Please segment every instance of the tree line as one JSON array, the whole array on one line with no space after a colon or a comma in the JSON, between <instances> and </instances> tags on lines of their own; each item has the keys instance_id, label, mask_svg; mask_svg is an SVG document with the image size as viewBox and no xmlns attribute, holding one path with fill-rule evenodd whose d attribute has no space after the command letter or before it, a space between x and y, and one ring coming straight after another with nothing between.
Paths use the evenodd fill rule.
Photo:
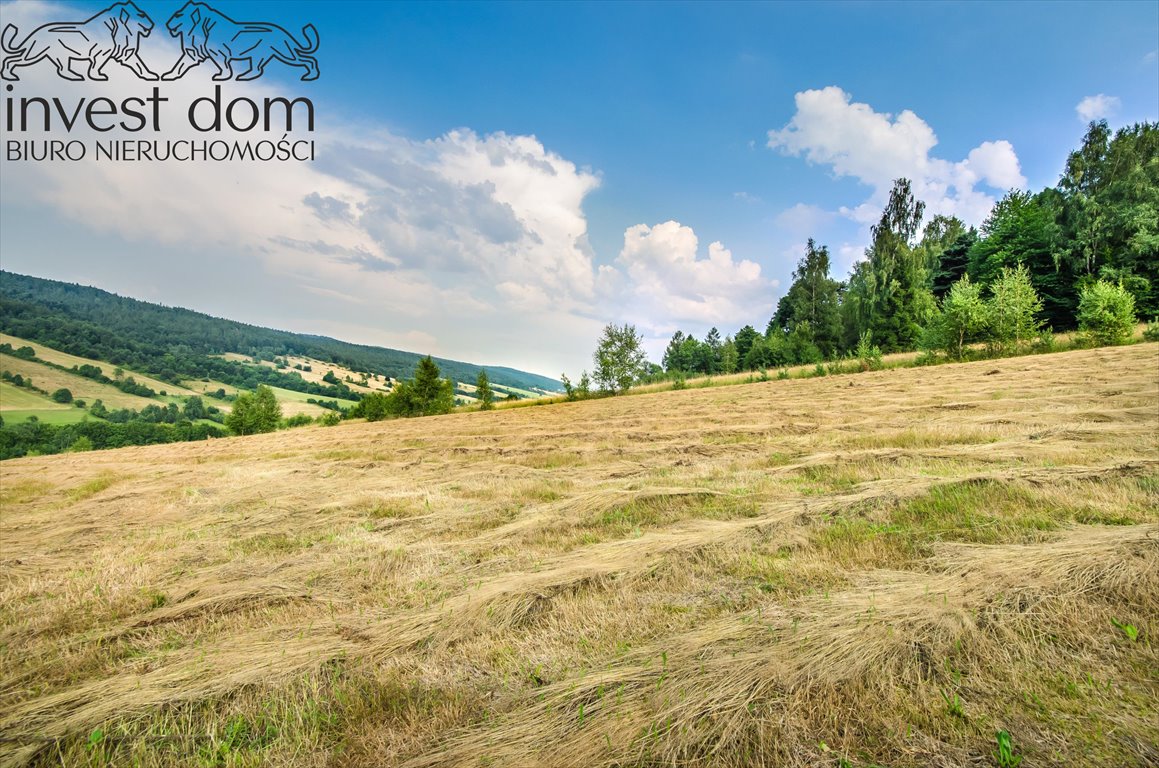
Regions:
<instances>
[{"instance_id":1,"label":"tree line","mask_svg":"<svg viewBox=\"0 0 1159 768\"><path fill-rule=\"evenodd\" d=\"M1159 318L1159 123L1141 123L1111 132L1105 120L1090 123L1080 147L1069 154L1058 184L1036 193L1012 189L995 206L979 228L969 227L956 217L936 215L923 225L926 204L915 197L910 180L897 178L862 259L843 282L832 276L829 249L810 238L788 288L762 332L750 324L725 337L713 327L702 340L678 330L670 339L659 366L645 361L634 325L608 325L597 344L592 375L584 372L575 386L566 376L561 377L569 400L618 392L635 383L656 379L659 372L680 383L684 376L723 374L852 359L863 368L879 366L882 353L923 350L925 362L940 354L960 359L970 355L1010 354L1034 346L1053 348L1052 332L1080 329L1086 342L1111 345L1127 338L1139 318ZM1145 336L1156 338L1159 328L1153 325Z\"/></svg>"},{"instance_id":2,"label":"tree line","mask_svg":"<svg viewBox=\"0 0 1159 768\"><path fill-rule=\"evenodd\" d=\"M970 343L985 342L990 352L1022 348L1042 332L1084 328L1097 343L1113 343L1139 318L1159 317L1159 124L1146 123L1120 129L1112 135L1105 121L1091 123L1080 148L1069 154L1059 185L1035 193L1013 190L1001 198L978 230L953 217L936 215L922 227L925 205L914 196L909 179L896 180L864 255L844 282L832 277L829 250L810 238L789 287L762 333L749 324L724 339L715 327L701 340L677 330L661 361L667 373L709 374L816 363L854 354L867 339L884 353L922 349L964 356Z\"/></svg>"}]
</instances>

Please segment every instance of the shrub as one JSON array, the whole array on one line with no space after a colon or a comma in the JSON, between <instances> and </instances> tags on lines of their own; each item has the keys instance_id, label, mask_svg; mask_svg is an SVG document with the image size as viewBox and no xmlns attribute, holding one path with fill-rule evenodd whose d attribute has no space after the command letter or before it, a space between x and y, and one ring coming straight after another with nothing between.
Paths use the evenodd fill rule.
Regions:
<instances>
[{"instance_id":1,"label":"shrub","mask_svg":"<svg viewBox=\"0 0 1159 768\"><path fill-rule=\"evenodd\" d=\"M964 356L967 344L978 339L982 335L990 321L994 309L982 299L980 285L971 281L968 275L964 276L953 284L943 300L940 312L923 332L921 346L928 350L939 349L960 359Z\"/></svg>"},{"instance_id":2,"label":"shrub","mask_svg":"<svg viewBox=\"0 0 1159 768\"><path fill-rule=\"evenodd\" d=\"M1156 318L1149 322L1143 334L1143 339L1146 341L1159 341L1159 318Z\"/></svg>"},{"instance_id":3,"label":"shrub","mask_svg":"<svg viewBox=\"0 0 1159 768\"><path fill-rule=\"evenodd\" d=\"M66 452L85 452L93 450L94 446L90 438L82 435L75 440L66 450Z\"/></svg>"},{"instance_id":4,"label":"shrub","mask_svg":"<svg viewBox=\"0 0 1159 768\"><path fill-rule=\"evenodd\" d=\"M73 400L73 396L70 390L66 388L61 388L52 393L51 398L58 403L71 403Z\"/></svg>"},{"instance_id":5,"label":"shrub","mask_svg":"<svg viewBox=\"0 0 1159 768\"><path fill-rule=\"evenodd\" d=\"M281 409L272 390L264 385L259 385L253 393L238 394L230 414L224 418L224 425L237 435L247 435L273 431L278 427L282 416Z\"/></svg>"},{"instance_id":6,"label":"shrub","mask_svg":"<svg viewBox=\"0 0 1159 768\"><path fill-rule=\"evenodd\" d=\"M1055 351L1056 347L1056 342L1053 331L1049 329L1042 329L1039 333L1032 347L1033 351L1044 353Z\"/></svg>"},{"instance_id":7,"label":"shrub","mask_svg":"<svg viewBox=\"0 0 1159 768\"><path fill-rule=\"evenodd\" d=\"M871 344L871 331L865 330L859 337L859 341L855 353L860 367L862 371L879 370L883 368L882 353L879 347Z\"/></svg>"},{"instance_id":8,"label":"shrub","mask_svg":"<svg viewBox=\"0 0 1159 768\"><path fill-rule=\"evenodd\" d=\"M988 305L991 342L1002 348L1019 348L1038 333L1042 324L1034 317L1042 310L1043 304L1031 283L1030 274L1025 265L1020 264L1016 269L1003 268L1001 274L990 287L992 298Z\"/></svg>"},{"instance_id":9,"label":"shrub","mask_svg":"<svg viewBox=\"0 0 1159 768\"><path fill-rule=\"evenodd\" d=\"M1079 328L1094 344L1109 345L1121 344L1129 338L1136 322L1134 297L1120 285L1100 280L1081 289L1078 310L1078 320Z\"/></svg>"},{"instance_id":10,"label":"shrub","mask_svg":"<svg viewBox=\"0 0 1159 768\"><path fill-rule=\"evenodd\" d=\"M370 422L382 420L392 415L392 404L389 396L383 393L375 392L365 395L349 412L349 418L364 418Z\"/></svg>"}]
</instances>

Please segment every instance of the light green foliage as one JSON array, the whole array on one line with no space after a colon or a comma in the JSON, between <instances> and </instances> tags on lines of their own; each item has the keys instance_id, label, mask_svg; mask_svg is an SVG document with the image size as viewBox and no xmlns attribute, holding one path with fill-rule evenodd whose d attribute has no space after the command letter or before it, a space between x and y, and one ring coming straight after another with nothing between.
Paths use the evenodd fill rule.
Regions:
<instances>
[{"instance_id":1,"label":"light green foliage","mask_svg":"<svg viewBox=\"0 0 1159 768\"><path fill-rule=\"evenodd\" d=\"M725 374L730 374L736 372L739 362L736 345L731 336L726 336L721 348L721 372Z\"/></svg>"},{"instance_id":2,"label":"light green foliage","mask_svg":"<svg viewBox=\"0 0 1159 768\"><path fill-rule=\"evenodd\" d=\"M278 426L282 417L281 407L271 389L265 385L259 385L253 393L242 393L235 400L231 411L224 419L225 426L238 435L247 435L274 431Z\"/></svg>"},{"instance_id":3,"label":"light green foliage","mask_svg":"<svg viewBox=\"0 0 1159 768\"><path fill-rule=\"evenodd\" d=\"M1043 308L1043 304L1031 282L1031 276L1025 265L1020 264L1015 268L1003 267L1000 274L990 287L992 297L989 303L989 339L1003 349L1018 349L1038 334L1042 325L1036 318Z\"/></svg>"},{"instance_id":4,"label":"light green foliage","mask_svg":"<svg viewBox=\"0 0 1159 768\"><path fill-rule=\"evenodd\" d=\"M560 379L564 387L567 400L573 401L590 398L592 396L591 389L591 378L588 372L584 369L577 383L573 385L569 378L565 374L561 375Z\"/></svg>"},{"instance_id":5,"label":"light green foliage","mask_svg":"<svg viewBox=\"0 0 1159 768\"><path fill-rule=\"evenodd\" d=\"M1100 280L1083 288L1080 294L1078 313L1079 328L1095 343L1101 345L1113 345L1122 343L1128 339L1136 322L1134 297L1121 286Z\"/></svg>"},{"instance_id":6,"label":"light green foliage","mask_svg":"<svg viewBox=\"0 0 1159 768\"><path fill-rule=\"evenodd\" d=\"M950 715L963 719L966 717L960 697L955 693L951 695L943 691L942 695L947 704L947 710Z\"/></svg>"},{"instance_id":7,"label":"light green foliage","mask_svg":"<svg viewBox=\"0 0 1159 768\"><path fill-rule=\"evenodd\" d=\"M490 410L494 409L494 394L491 388L486 371L481 369L477 378L477 391L476 395L479 402L481 410Z\"/></svg>"},{"instance_id":8,"label":"light green foliage","mask_svg":"<svg viewBox=\"0 0 1159 768\"><path fill-rule=\"evenodd\" d=\"M982 299L980 285L971 281L968 275L963 275L961 279L954 283L944 298L940 312L923 338L923 346L932 349L941 349L950 354L962 359L967 344L977 339L987 327L993 309Z\"/></svg>"},{"instance_id":9,"label":"light green foliage","mask_svg":"<svg viewBox=\"0 0 1159 768\"><path fill-rule=\"evenodd\" d=\"M364 418L368 421L379 421L392 414L390 399L386 394L378 392L366 394L349 413L350 418Z\"/></svg>"},{"instance_id":10,"label":"light green foliage","mask_svg":"<svg viewBox=\"0 0 1159 768\"><path fill-rule=\"evenodd\" d=\"M982 226L982 238L970 246L968 269L972 279L988 289L1000 278L1004 268L1014 268L1022 264L1028 269L1030 282L1043 302L1040 316L1054 327L1067 327L1072 323L1076 301L1073 286L1074 276L1069 263L1056 261L1062 236L1056 221L1061 215L1061 200L1056 190L1045 190L1037 195L1013 189L996 204Z\"/></svg>"},{"instance_id":11,"label":"light green foliage","mask_svg":"<svg viewBox=\"0 0 1159 768\"><path fill-rule=\"evenodd\" d=\"M998 763L999 768L1016 768L1021 764L1023 757L1015 754L1011 736L1006 730L996 731L995 736L998 748L994 755Z\"/></svg>"},{"instance_id":12,"label":"light green foliage","mask_svg":"<svg viewBox=\"0 0 1159 768\"><path fill-rule=\"evenodd\" d=\"M86 436L82 436L78 438L67 448L66 452L84 452L93 450L93 442Z\"/></svg>"},{"instance_id":13,"label":"light green foliage","mask_svg":"<svg viewBox=\"0 0 1159 768\"><path fill-rule=\"evenodd\" d=\"M855 353L859 366L862 371L879 370L883 367L882 354L880 348L871 343L871 332L865 331L860 334Z\"/></svg>"},{"instance_id":14,"label":"light green foliage","mask_svg":"<svg viewBox=\"0 0 1159 768\"><path fill-rule=\"evenodd\" d=\"M285 428L294 428L308 425L313 423L314 419L309 414L299 413L281 420L281 426Z\"/></svg>"},{"instance_id":15,"label":"light green foliage","mask_svg":"<svg viewBox=\"0 0 1159 768\"><path fill-rule=\"evenodd\" d=\"M637 333L634 326L626 324L619 326L610 323L604 329L593 357L595 364L595 380L602 389L612 394L627 391L646 370L646 357L641 345L643 340Z\"/></svg>"},{"instance_id":16,"label":"light green foliage","mask_svg":"<svg viewBox=\"0 0 1159 768\"><path fill-rule=\"evenodd\" d=\"M1130 641L1135 642L1138 638L1138 628L1132 624L1118 621L1117 619L1112 618L1112 624L1122 632Z\"/></svg>"},{"instance_id":17,"label":"light green foliage","mask_svg":"<svg viewBox=\"0 0 1159 768\"><path fill-rule=\"evenodd\" d=\"M579 399L584 399L591 396L591 376L585 369L581 374L580 378L576 386L576 394Z\"/></svg>"},{"instance_id":18,"label":"light green foliage","mask_svg":"<svg viewBox=\"0 0 1159 768\"><path fill-rule=\"evenodd\" d=\"M676 331L666 350L662 361L664 369L668 372L699 373L710 375L721 371L723 346L718 329L712 328L703 342L699 341L691 334L686 335L681 331Z\"/></svg>"}]
</instances>

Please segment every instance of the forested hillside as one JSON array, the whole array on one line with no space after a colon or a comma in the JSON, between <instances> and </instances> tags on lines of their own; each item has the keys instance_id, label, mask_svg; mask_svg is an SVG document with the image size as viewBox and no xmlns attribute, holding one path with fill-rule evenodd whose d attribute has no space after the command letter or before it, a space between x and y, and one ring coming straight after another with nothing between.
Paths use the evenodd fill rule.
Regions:
<instances>
[{"instance_id":1,"label":"forested hillside","mask_svg":"<svg viewBox=\"0 0 1159 768\"><path fill-rule=\"evenodd\" d=\"M231 352L270 361L288 355L310 357L359 371L402 379L410 376L422 354L349 343L329 338L263 328L214 317L194 311L148 303L93 288L0 271L0 332L42 343L69 353L101 360L153 374L166 382L205 377L248 389L260 383L331 397L349 397L349 393L307 382L293 371L283 371L223 359L218 356ZM492 383L525 389L554 391L560 388L559 382L539 375L509 368L486 367ZM453 381L474 382L482 368L478 364L435 358L443 374Z\"/></svg>"}]
</instances>

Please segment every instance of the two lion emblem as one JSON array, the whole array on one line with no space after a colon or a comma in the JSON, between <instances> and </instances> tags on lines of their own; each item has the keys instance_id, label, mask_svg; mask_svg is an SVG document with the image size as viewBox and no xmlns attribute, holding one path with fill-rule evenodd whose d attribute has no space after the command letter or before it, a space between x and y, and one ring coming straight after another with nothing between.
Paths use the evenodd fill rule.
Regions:
<instances>
[{"instance_id":1,"label":"two lion emblem","mask_svg":"<svg viewBox=\"0 0 1159 768\"><path fill-rule=\"evenodd\" d=\"M166 30L181 43L181 57L164 75L158 76L140 58L138 50L141 39L149 36L155 23L132 2L120 2L81 22L62 22L46 24L34 29L19 45L15 43L18 31L13 24L6 25L0 36L4 56L0 64L0 79L19 80L16 70L48 59L62 79L108 81L105 69L111 60L121 64L144 80L175 80L206 60L216 68L213 80L252 80L262 76L266 65L273 60L304 69L301 80L316 80L320 73L314 55L319 43L318 33L312 24L302 30L306 45L299 43L292 34L276 24L257 22L237 22L206 4L191 0L167 20ZM235 75L234 62L248 61L248 68ZM72 67L78 62L87 63L87 74L81 74Z\"/></svg>"}]
</instances>

